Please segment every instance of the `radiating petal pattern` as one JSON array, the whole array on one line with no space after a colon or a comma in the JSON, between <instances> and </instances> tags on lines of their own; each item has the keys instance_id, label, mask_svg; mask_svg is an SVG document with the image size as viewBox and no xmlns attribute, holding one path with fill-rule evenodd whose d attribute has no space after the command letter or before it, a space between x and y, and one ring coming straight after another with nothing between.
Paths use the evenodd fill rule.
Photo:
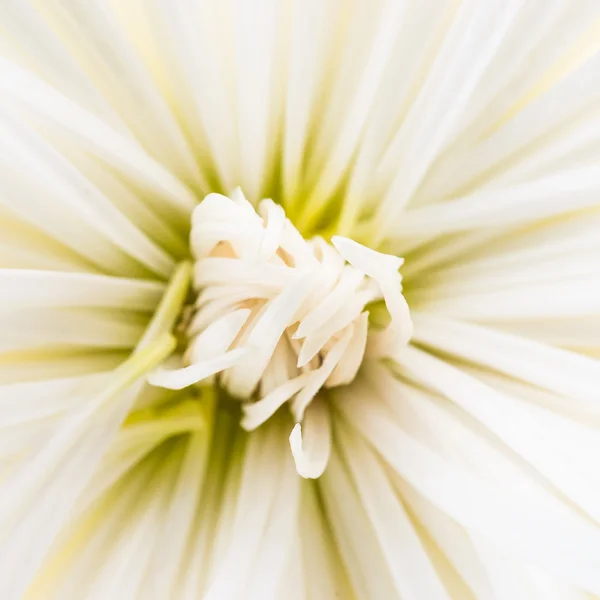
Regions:
<instances>
[{"instance_id":1,"label":"radiating petal pattern","mask_svg":"<svg viewBox=\"0 0 600 600\"><path fill-rule=\"evenodd\" d=\"M5 600L333 600L592 600L600 598L600 62L600 4L595 0L224 0L6 0L0 3L0 599Z\"/></svg>"}]
</instances>

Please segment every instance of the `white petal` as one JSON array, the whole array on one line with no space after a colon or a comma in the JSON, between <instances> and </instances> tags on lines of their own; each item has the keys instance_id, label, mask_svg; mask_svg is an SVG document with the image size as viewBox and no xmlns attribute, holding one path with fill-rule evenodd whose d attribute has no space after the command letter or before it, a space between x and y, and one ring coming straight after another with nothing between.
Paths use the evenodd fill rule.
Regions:
<instances>
[{"instance_id":1,"label":"white petal","mask_svg":"<svg viewBox=\"0 0 600 600\"><path fill-rule=\"evenodd\" d=\"M539 179L503 188L477 191L470 195L438 204L406 212L394 232L394 236L402 236L411 240L410 245L416 245L441 234L486 227L514 227L554 216L558 216L584 208L598 206L598 191L600 187L600 168L592 164L548 175Z\"/></svg>"},{"instance_id":2,"label":"white petal","mask_svg":"<svg viewBox=\"0 0 600 600\"><path fill-rule=\"evenodd\" d=\"M293 508L299 490L298 479L288 454L282 451L279 445L283 440L281 424L271 423L265 428L260 428L250 436L245 453L241 481L235 499L235 510L229 542L216 566L212 580L204 596L205 600L235 600L247 591L260 597L259 591L261 586L277 585L279 577L283 575L285 563L275 564L266 581L256 581L253 568L267 568L261 559L261 551L265 551L265 557L272 557L272 551L278 551L285 558L287 553L291 551L294 528L288 511Z\"/></svg>"},{"instance_id":3,"label":"white petal","mask_svg":"<svg viewBox=\"0 0 600 600\"><path fill-rule=\"evenodd\" d=\"M598 406L598 396L596 390L600 384L600 366L597 361L581 355L547 346L522 338L474 325L451 320L429 314L419 314L415 319L418 323L416 330L416 340L429 346L447 351L456 356L486 366L515 378L524 380L543 388L592 406Z\"/></svg>"},{"instance_id":4,"label":"white petal","mask_svg":"<svg viewBox=\"0 0 600 600\"><path fill-rule=\"evenodd\" d=\"M133 348L144 332L145 319L136 318L132 313L124 313L113 310L52 308L6 308L0 314L0 328L3 334L0 340L0 350L5 351L32 349L76 347L83 348Z\"/></svg>"},{"instance_id":5,"label":"white petal","mask_svg":"<svg viewBox=\"0 0 600 600\"><path fill-rule=\"evenodd\" d=\"M329 409L321 398L315 398L306 409L302 423L296 423L290 435L289 439L292 453L298 474L305 478L315 479L321 476L327 465L331 449L331 429Z\"/></svg>"},{"instance_id":6,"label":"white petal","mask_svg":"<svg viewBox=\"0 0 600 600\"><path fill-rule=\"evenodd\" d=\"M397 217L421 182L431 164L448 139L462 114L467 111L468 102L523 4L520 0L503 2L494 0L486 5L485 9L476 2L461 3L419 93L381 162L380 171L388 175L393 172L393 182L387 192L379 212L378 233L379 239L389 232L394 231Z\"/></svg>"},{"instance_id":7,"label":"white petal","mask_svg":"<svg viewBox=\"0 0 600 600\"><path fill-rule=\"evenodd\" d=\"M232 394L247 398L257 385L275 349L280 338L289 325L294 322L294 317L304 300L311 290L310 284L312 277L312 273L298 275L295 280L288 284L282 291L258 316L244 345L249 350L246 355L228 374L227 388Z\"/></svg>"},{"instance_id":8,"label":"white petal","mask_svg":"<svg viewBox=\"0 0 600 600\"><path fill-rule=\"evenodd\" d=\"M166 277L174 265L171 258L151 241L132 223L79 171L50 145L7 114L0 114L0 131L3 139L1 169L3 191L0 202L40 229L107 271L112 273L122 263L125 270L133 268L127 263L137 261L150 271Z\"/></svg>"},{"instance_id":9,"label":"white petal","mask_svg":"<svg viewBox=\"0 0 600 600\"><path fill-rule=\"evenodd\" d=\"M368 312L363 312L357 321L354 325L353 335L351 339L347 350L338 364L326 382L326 387L333 387L339 385L344 385L353 381L362 363L366 349L368 329Z\"/></svg>"},{"instance_id":10,"label":"white petal","mask_svg":"<svg viewBox=\"0 0 600 600\"><path fill-rule=\"evenodd\" d=\"M199 382L234 365L246 354L246 350L242 348L235 349L186 367L175 369L169 369L161 368L153 372L148 375L148 382L153 385L170 389L179 390Z\"/></svg>"},{"instance_id":11,"label":"white petal","mask_svg":"<svg viewBox=\"0 0 600 600\"><path fill-rule=\"evenodd\" d=\"M99 119L33 76L4 59L0 59L0 88L18 101L23 103L42 119L57 126L75 142L81 149L89 152L108 163L143 188L154 191L156 195L147 199L162 208L160 212L186 214L192 210L196 203L191 193L163 167L144 152L131 137L123 135L109 127Z\"/></svg>"},{"instance_id":12,"label":"white petal","mask_svg":"<svg viewBox=\"0 0 600 600\"><path fill-rule=\"evenodd\" d=\"M302 577L303 585L306 589L303 599L318 598L320 594L325 598L333 598L337 595L341 598L351 598L350 584L343 565L336 550L332 535L323 535L324 527L329 527L328 518L325 508L317 495L319 491L315 485L303 485L298 520L299 536L302 547L302 557L299 561L303 571Z\"/></svg>"},{"instance_id":13,"label":"white petal","mask_svg":"<svg viewBox=\"0 0 600 600\"><path fill-rule=\"evenodd\" d=\"M358 494L374 530L395 585L399 598L403 596L436 600L449 600L450 598L439 579L435 569L408 515L373 452L362 439L346 427L338 428L341 442L339 447L345 457L348 468L355 482Z\"/></svg>"},{"instance_id":14,"label":"white petal","mask_svg":"<svg viewBox=\"0 0 600 600\"><path fill-rule=\"evenodd\" d=\"M188 360L193 364L209 359L228 350L236 338L246 322L251 312L249 309L239 309L216 320L191 342L186 352Z\"/></svg>"},{"instance_id":15,"label":"white petal","mask_svg":"<svg viewBox=\"0 0 600 600\"><path fill-rule=\"evenodd\" d=\"M359 270L346 268L342 272L338 281L329 294L308 313L302 319L293 337L296 339L306 337L321 327L341 309L343 304L358 287L362 283L364 276Z\"/></svg>"},{"instance_id":16,"label":"white petal","mask_svg":"<svg viewBox=\"0 0 600 600\"><path fill-rule=\"evenodd\" d=\"M71 509L87 482L91 479L97 465L138 393L141 383L138 378L147 369L163 359L173 348L172 340L166 338L136 354L113 373L110 383L94 393L84 404L66 417L62 426L43 444L28 466L3 482L3 492L0 504L0 521L3 531L9 530L10 535L4 535L0 541L0 554L4 566L14 565L6 572L11 576L3 583L3 590L11 597L19 597L38 567L51 544L69 518Z\"/></svg>"},{"instance_id":17,"label":"white petal","mask_svg":"<svg viewBox=\"0 0 600 600\"><path fill-rule=\"evenodd\" d=\"M194 523L206 474L208 458L208 446L211 440L207 431L191 435L179 471L175 489L169 499L162 521L163 528L158 537L155 547L158 551L152 552L151 565L145 575L141 593L151 597L167 596L172 593L185 560L189 541L193 533Z\"/></svg>"},{"instance_id":18,"label":"white petal","mask_svg":"<svg viewBox=\"0 0 600 600\"><path fill-rule=\"evenodd\" d=\"M164 285L156 282L103 276L81 273L72 273L14 269L0 271L0 302L3 306L86 307L120 308L125 306L130 310L153 310L162 296Z\"/></svg>"},{"instance_id":19,"label":"white petal","mask_svg":"<svg viewBox=\"0 0 600 600\"><path fill-rule=\"evenodd\" d=\"M583 520L575 513L562 508L541 507L515 486L510 489L493 485L479 477L475 477L465 469L443 458L392 423L387 413L372 403L350 403L347 397L338 406L355 427L362 432L396 471L429 500L446 512L465 527L471 528L530 563L554 572L574 584L598 594L600 582L596 548L600 546L600 529ZM587 547L587 552L580 552Z\"/></svg>"},{"instance_id":20,"label":"white petal","mask_svg":"<svg viewBox=\"0 0 600 600\"><path fill-rule=\"evenodd\" d=\"M320 389L325 383L337 365L341 360L348 347L353 334L353 327L348 327L342 336L335 343L324 358L323 362L319 368L309 373L308 379L304 387L293 400L292 407L292 413L296 422L301 422L304 416L304 412Z\"/></svg>"},{"instance_id":21,"label":"white petal","mask_svg":"<svg viewBox=\"0 0 600 600\"><path fill-rule=\"evenodd\" d=\"M332 242L341 255L353 266L375 280L380 286L386 305L391 317L391 322L388 328L390 338L387 343L393 348L397 345L402 346L408 342L412 335L412 323L408 306L401 292L400 276L398 270L403 263L403 259L390 255L380 253L365 247L349 239L333 236Z\"/></svg>"},{"instance_id":22,"label":"white petal","mask_svg":"<svg viewBox=\"0 0 600 600\"><path fill-rule=\"evenodd\" d=\"M339 552L339 560L343 563L347 577L355 595L360 598L395 598L397 595L392 575L386 563L383 552L368 517L363 503L344 463L340 452L334 445L327 468L318 482L318 487L333 540Z\"/></svg>"},{"instance_id":23,"label":"white petal","mask_svg":"<svg viewBox=\"0 0 600 600\"><path fill-rule=\"evenodd\" d=\"M373 293L369 291L364 291L357 293L349 298L346 296L346 302L324 323L312 333L309 334L303 342L298 357L297 366L300 368L306 365L322 350L325 345L333 336L342 332L347 328L351 328L353 332L366 304L373 299Z\"/></svg>"},{"instance_id":24,"label":"white petal","mask_svg":"<svg viewBox=\"0 0 600 600\"><path fill-rule=\"evenodd\" d=\"M241 421L241 426L246 430L251 431L266 421L287 401L305 386L310 377L310 373L304 373L294 378L289 379L273 390L266 396L255 402L243 404L243 411L244 415Z\"/></svg>"}]
</instances>

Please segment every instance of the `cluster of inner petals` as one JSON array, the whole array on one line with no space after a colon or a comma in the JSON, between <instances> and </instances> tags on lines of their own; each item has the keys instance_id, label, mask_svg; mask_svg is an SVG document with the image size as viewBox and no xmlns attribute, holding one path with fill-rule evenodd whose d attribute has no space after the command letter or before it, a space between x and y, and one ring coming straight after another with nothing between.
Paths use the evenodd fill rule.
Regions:
<instances>
[{"instance_id":1,"label":"cluster of inner petals","mask_svg":"<svg viewBox=\"0 0 600 600\"><path fill-rule=\"evenodd\" d=\"M228 197L218 194L209 194L193 212L191 248L195 262L193 282L196 299L187 327L188 345L181 368L158 370L151 375L150 383L172 389L180 389L218 376L220 385L232 396L243 401L242 426L249 430L256 429L288 401L295 424L290 439L298 471L306 477L317 477L326 465L329 449L329 413L320 390L350 383L355 377L365 356L379 357L390 356L410 339L411 331L410 315L402 293L399 269L403 259L376 252L347 238L334 237L331 245L319 236L306 241L286 216L282 207L267 199L260 202L256 210L238 188ZM369 326L369 304L383 300L390 317L388 326L378 329Z\"/></svg>"}]
</instances>

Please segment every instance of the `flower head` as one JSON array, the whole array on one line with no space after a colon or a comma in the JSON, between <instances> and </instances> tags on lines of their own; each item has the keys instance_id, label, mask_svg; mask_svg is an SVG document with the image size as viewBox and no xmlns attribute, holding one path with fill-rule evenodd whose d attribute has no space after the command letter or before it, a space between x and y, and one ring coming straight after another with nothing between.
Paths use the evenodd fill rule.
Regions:
<instances>
[{"instance_id":1,"label":"flower head","mask_svg":"<svg viewBox=\"0 0 600 600\"><path fill-rule=\"evenodd\" d=\"M240 600L333 600L591 600L600 596L600 412L600 236L600 62L600 4L586 1L484 0L162 0L142 1L8 0L0 4L0 598L8 600Z\"/></svg>"}]
</instances>

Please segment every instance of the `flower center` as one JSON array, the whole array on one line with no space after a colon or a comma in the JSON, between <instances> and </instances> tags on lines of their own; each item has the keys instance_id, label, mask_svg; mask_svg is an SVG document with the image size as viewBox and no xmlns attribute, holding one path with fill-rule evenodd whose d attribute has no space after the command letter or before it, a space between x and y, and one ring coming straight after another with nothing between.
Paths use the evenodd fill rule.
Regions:
<instances>
[{"instance_id":1,"label":"flower center","mask_svg":"<svg viewBox=\"0 0 600 600\"><path fill-rule=\"evenodd\" d=\"M152 384L172 389L179 389L218 377L220 385L232 396L243 401L242 426L249 430L258 427L288 401L296 424L303 424L309 406L316 416L321 409L319 393L322 389L348 384L355 378L365 355L375 358L390 356L411 337L411 324L408 307L401 293L400 258L373 251L347 238L334 237L331 244L318 237L306 241L285 215L283 208L270 200L262 200L256 211L238 188L230 197L211 193L194 209L190 246L194 257L193 284L196 297L185 324L188 345L182 357L183 367L175 369L160 369L149 376ZM369 322L369 307L377 303L384 304L390 320L385 327L376 327ZM298 462L302 456L301 425L292 433L292 449Z\"/></svg>"}]
</instances>

